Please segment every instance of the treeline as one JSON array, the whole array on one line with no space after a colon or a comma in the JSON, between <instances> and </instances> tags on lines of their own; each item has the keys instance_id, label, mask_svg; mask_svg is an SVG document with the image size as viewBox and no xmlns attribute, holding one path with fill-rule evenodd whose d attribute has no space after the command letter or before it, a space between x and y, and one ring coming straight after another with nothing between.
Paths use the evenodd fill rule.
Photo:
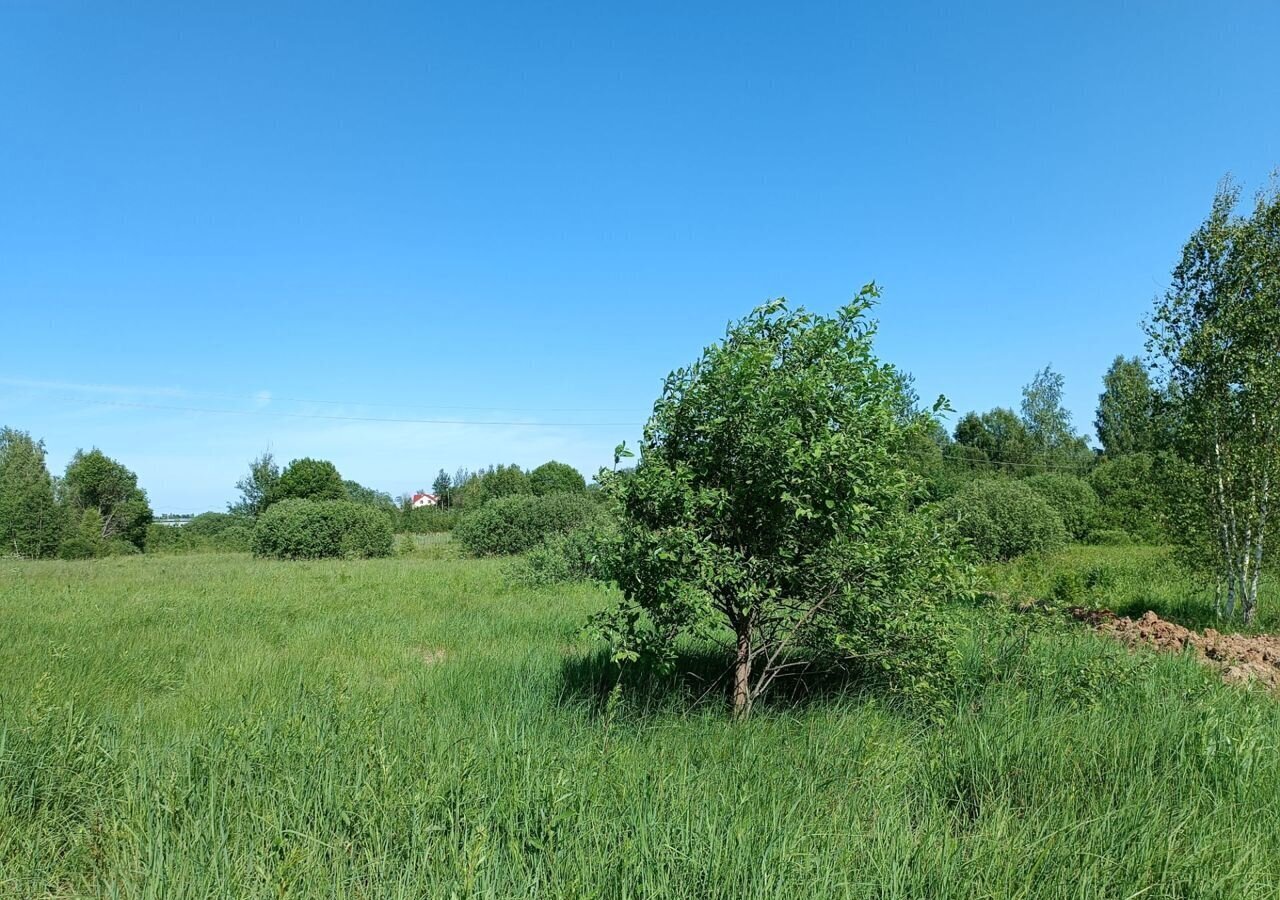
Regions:
<instances>
[{"instance_id":1,"label":"treeline","mask_svg":"<svg viewBox=\"0 0 1280 900\"><path fill-rule=\"evenodd\" d=\"M307 458L295 460L281 471L269 452L252 461L247 475L236 484L241 496L224 517L228 531L238 528L236 522L249 523L247 547L258 555L277 558L373 557L390 554L395 532L420 533L456 530L463 547L476 555L521 552L550 532L566 530L581 523L596 506L587 498L587 484L581 472L553 460L527 472L516 465L496 465L473 472L464 469L450 477L442 470L433 485L438 505L413 508L411 495L403 495L397 502L388 494L342 478L333 462ZM199 523L200 516L181 531Z\"/></svg>"},{"instance_id":2,"label":"treeline","mask_svg":"<svg viewBox=\"0 0 1280 900\"><path fill-rule=\"evenodd\" d=\"M0 552L21 557L79 559L141 552L146 548L149 528L154 517L145 492L138 486L136 474L96 449L76 452L61 477L53 477L47 468L44 442L33 439L29 433L6 427L0 433Z\"/></svg>"},{"instance_id":3,"label":"treeline","mask_svg":"<svg viewBox=\"0 0 1280 900\"><path fill-rule=\"evenodd\" d=\"M925 415L905 453L921 482L923 498L951 512L980 558L1004 559L1035 550L1052 549L1069 540L1096 543L1161 543L1169 540L1186 477L1185 465L1175 451L1175 406L1154 382L1140 357L1117 356L1105 375L1094 421L1099 446L1095 448L1078 432L1063 402L1064 378L1046 366L1023 388L1020 412L1006 407L963 414L949 433L936 417Z\"/></svg>"}]
</instances>

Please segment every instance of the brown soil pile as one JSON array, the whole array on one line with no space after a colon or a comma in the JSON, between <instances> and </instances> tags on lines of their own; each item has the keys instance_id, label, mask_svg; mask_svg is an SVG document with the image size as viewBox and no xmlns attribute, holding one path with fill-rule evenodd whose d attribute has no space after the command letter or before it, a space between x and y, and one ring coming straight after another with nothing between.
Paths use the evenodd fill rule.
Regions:
<instances>
[{"instance_id":1,"label":"brown soil pile","mask_svg":"<svg viewBox=\"0 0 1280 900\"><path fill-rule=\"evenodd\" d=\"M1181 652L1189 648L1203 661L1219 669L1224 680L1234 683L1259 682L1275 690L1280 690L1280 636L1224 634L1209 628L1202 634L1161 618L1150 610L1137 620L1117 616L1110 611L1073 607L1069 611L1074 618L1092 625L1099 632L1111 635L1131 647L1141 645L1165 652Z\"/></svg>"}]
</instances>

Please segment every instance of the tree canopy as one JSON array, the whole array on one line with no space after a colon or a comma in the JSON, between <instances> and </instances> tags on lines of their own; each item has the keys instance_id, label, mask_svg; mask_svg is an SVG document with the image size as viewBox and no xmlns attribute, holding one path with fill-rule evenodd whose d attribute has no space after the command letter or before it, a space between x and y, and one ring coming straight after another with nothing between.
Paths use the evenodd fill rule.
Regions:
<instances>
[{"instance_id":1,"label":"tree canopy","mask_svg":"<svg viewBox=\"0 0 1280 900\"><path fill-rule=\"evenodd\" d=\"M291 461L281 474L279 480L269 498L270 504L284 499L341 500L347 499L346 487L336 467L332 462L305 457Z\"/></svg>"},{"instance_id":2,"label":"tree canopy","mask_svg":"<svg viewBox=\"0 0 1280 900\"><path fill-rule=\"evenodd\" d=\"M96 522L100 516L99 536L102 542L108 543L114 540L123 540L139 549L145 549L147 527L154 518L145 492L139 487L136 474L120 463L95 448L87 453L79 449L70 462L60 486L65 501L82 525L87 512Z\"/></svg>"},{"instance_id":3,"label":"tree canopy","mask_svg":"<svg viewBox=\"0 0 1280 900\"><path fill-rule=\"evenodd\" d=\"M953 590L951 559L929 520L908 511L918 487L903 456L912 422L904 421L903 381L895 370L875 359L869 310L878 292L872 284L831 318L791 309L781 299L756 309L692 365L669 375L646 428L639 463L625 478L601 476L620 516L620 532L612 567L625 599L596 622L621 662L645 658L672 665L681 636L728 640L734 713L742 717L783 671L818 666L860 669L889 676L890 683L926 694L945 681L949 645L930 619L931 603Z\"/></svg>"},{"instance_id":4,"label":"tree canopy","mask_svg":"<svg viewBox=\"0 0 1280 900\"><path fill-rule=\"evenodd\" d=\"M46 465L43 443L32 439L28 433L5 427L0 429L0 552L31 558L49 557L56 553L64 528L65 516L56 504L53 482Z\"/></svg>"}]
</instances>

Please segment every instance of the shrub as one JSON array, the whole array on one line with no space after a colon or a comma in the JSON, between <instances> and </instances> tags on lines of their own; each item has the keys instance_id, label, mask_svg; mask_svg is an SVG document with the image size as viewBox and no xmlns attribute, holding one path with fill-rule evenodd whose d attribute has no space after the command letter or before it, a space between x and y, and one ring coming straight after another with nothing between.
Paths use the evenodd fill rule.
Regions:
<instances>
[{"instance_id":1,"label":"shrub","mask_svg":"<svg viewBox=\"0 0 1280 900\"><path fill-rule=\"evenodd\" d=\"M398 530L411 533L422 534L448 532L454 529L459 519L459 510L428 506L417 508L409 508L401 511Z\"/></svg>"},{"instance_id":2,"label":"shrub","mask_svg":"<svg viewBox=\"0 0 1280 900\"><path fill-rule=\"evenodd\" d=\"M469 477L460 485L456 485L451 502L456 506L474 509L488 502L502 497L532 494L527 474L517 465L493 465L487 470L479 472Z\"/></svg>"},{"instance_id":3,"label":"shrub","mask_svg":"<svg viewBox=\"0 0 1280 900\"><path fill-rule=\"evenodd\" d=\"M268 500L273 503L289 499L333 500L347 500L347 490L335 465L330 461L303 458L294 460L285 468Z\"/></svg>"},{"instance_id":4,"label":"shrub","mask_svg":"<svg viewBox=\"0 0 1280 900\"><path fill-rule=\"evenodd\" d=\"M550 536L569 532L585 523L599 513L599 505L582 493L558 493L544 496L520 495L498 498L465 515L454 532L454 536L467 552L477 556L510 555L528 551Z\"/></svg>"},{"instance_id":5,"label":"shrub","mask_svg":"<svg viewBox=\"0 0 1280 900\"><path fill-rule=\"evenodd\" d=\"M1040 496L1024 483L1000 478L976 481L968 485L943 504L944 516L956 523L958 533L970 546L976 556L985 561L1007 560L1026 553L1048 551L1060 548L1067 542L1067 530L1057 512Z\"/></svg>"},{"instance_id":6,"label":"shrub","mask_svg":"<svg viewBox=\"0 0 1280 900\"><path fill-rule=\"evenodd\" d=\"M180 527L154 523L148 528L146 549L148 553L229 552L246 552L251 549L253 530L253 521L241 515L218 513L205 513L193 518L185 525Z\"/></svg>"},{"instance_id":7,"label":"shrub","mask_svg":"<svg viewBox=\"0 0 1280 900\"><path fill-rule=\"evenodd\" d=\"M586 490L586 483L582 474L572 466L555 461L549 461L531 471L528 476L529 486L533 494L540 496L563 492L581 492Z\"/></svg>"},{"instance_id":8,"label":"shrub","mask_svg":"<svg viewBox=\"0 0 1280 900\"><path fill-rule=\"evenodd\" d=\"M95 558L99 553L100 542L95 541L76 530L64 538L58 549L58 558L66 560L79 560Z\"/></svg>"},{"instance_id":9,"label":"shrub","mask_svg":"<svg viewBox=\"0 0 1280 900\"><path fill-rule=\"evenodd\" d=\"M393 551L394 534L390 518L385 510L361 504L349 505L345 503L341 505L345 511L345 525L340 538L340 555L351 558L373 558L389 556Z\"/></svg>"},{"instance_id":10,"label":"shrub","mask_svg":"<svg viewBox=\"0 0 1280 900\"><path fill-rule=\"evenodd\" d=\"M179 529L186 534L205 537L215 537L220 535L228 529L238 524L242 524L246 521L244 517L218 512L207 512L195 516Z\"/></svg>"},{"instance_id":11,"label":"shrub","mask_svg":"<svg viewBox=\"0 0 1280 900\"><path fill-rule=\"evenodd\" d=\"M1090 532L1088 543L1096 545L1104 545L1119 546L1134 544L1133 537L1123 530L1115 529L1096 529Z\"/></svg>"},{"instance_id":12,"label":"shrub","mask_svg":"<svg viewBox=\"0 0 1280 900\"><path fill-rule=\"evenodd\" d=\"M1043 474L1027 478L1023 483L1034 491L1054 509L1062 520L1070 537L1075 540L1085 540L1097 517L1099 503L1097 494L1087 481L1079 477L1067 474Z\"/></svg>"},{"instance_id":13,"label":"shrub","mask_svg":"<svg viewBox=\"0 0 1280 900\"><path fill-rule=\"evenodd\" d=\"M275 503L263 513L253 531L252 548L255 555L283 559L311 559L349 556L362 558L384 556L391 554L394 538L389 520L378 510L348 501L290 499Z\"/></svg>"},{"instance_id":14,"label":"shrub","mask_svg":"<svg viewBox=\"0 0 1280 900\"><path fill-rule=\"evenodd\" d=\"M543 585L609 578L607 561L611 543L616 537L616 528L601 517L582 527L565 533L552 535L530 550L516 573L517 580L536 585Z\"/></svg>"},{"instance_id":15,"label":"shrub","mask_svg":"<svg viewBox=\"0 0 1280 900\"><path fill-rule=\"evenodd\" d=\"M1167 487L1176 480L1168 470L1179 465L1171 458L1162 454L1142 452L1103 461L1091 472L1088 479L1100 500L1097 521L1099 528L1122 531L1143 542L1160 543L1167 537L1164 522L1170 500Z\"/></svg>"}]
</instances>

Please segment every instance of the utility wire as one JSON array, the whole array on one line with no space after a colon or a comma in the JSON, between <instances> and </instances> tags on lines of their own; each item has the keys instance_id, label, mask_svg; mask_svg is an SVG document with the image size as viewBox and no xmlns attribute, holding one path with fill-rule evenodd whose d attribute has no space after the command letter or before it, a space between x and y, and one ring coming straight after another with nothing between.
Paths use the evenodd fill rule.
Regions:
<instances>
[{"instance_id":1,"label":"utility wire","mask_svg":"<svg viewBox=\"0 0 1280 900\"><path fill-rule=\"evenodd\" d=\"M220 409L163 404L150 404L120 401L111 401L87 399L83 402L102 406L186 412L328 420L410 424L473 426L567 427L592 427L639 428L637 423L607 422L556 422L501 420L424 419L301 413L295 413L265 409L253 410Z\"/></svg>"},{"instance_id":2,"label":"utility wire","mask_svg":"<svg viewBox=\"0 0 1280 900\"><path fill-rule=\"evenodd\" d=\"M261 394L242 394L147 387L130 388L126 386L112 387L68 384L21 379L0 378L0 384L37 390L79 394L108 392L126 395L130 393L180 398L193 397L254 402L263 401L343 406L431 410L456 410L502 412L631 412L634 408L608 407L534 407L416 404L412 408L403 404L374 401L361 401L277 396L266 390Z\"/></svg>"}]
</instances>

